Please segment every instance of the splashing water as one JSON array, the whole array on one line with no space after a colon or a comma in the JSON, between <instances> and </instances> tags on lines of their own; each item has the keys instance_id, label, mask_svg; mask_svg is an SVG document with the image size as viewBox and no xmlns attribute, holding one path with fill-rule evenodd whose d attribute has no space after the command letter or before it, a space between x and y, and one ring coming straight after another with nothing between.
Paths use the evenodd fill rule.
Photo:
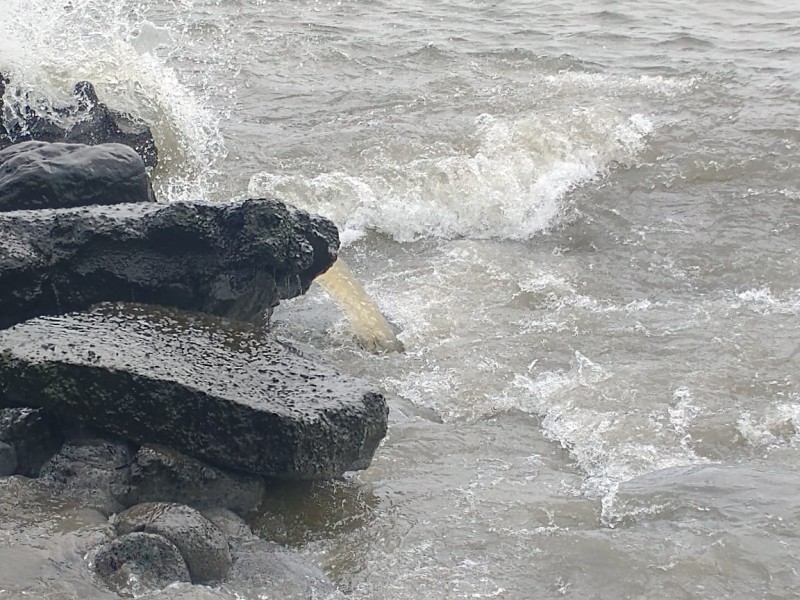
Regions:
<instances>
[{"instance_id":1,"label":"splashing water","mask_svg":"<svg viewBox=\"0 0 800 600\"><path fill-rule=\"evenodd\" d=\"M216 114L205 105L204 99L183 84L176 73L156 52L162 47L172 52L177 44L174 36L178 30L157 27L145 19L144 8L122 1L74 0L56 3L41 1L7 0L0 25L0 70L10 75L11 83L7 92L8 99L18 95L41 109L68 102L74 82L85 79L94 82L101 100L113 108L138 116L150 124L159 151L160 163L153 176L159 197L164 200L210 200L215 189L216 165L226 153ZM14 106L20 103L8 102L6 118L15 119Z\"/></svg>"}]
</instances>

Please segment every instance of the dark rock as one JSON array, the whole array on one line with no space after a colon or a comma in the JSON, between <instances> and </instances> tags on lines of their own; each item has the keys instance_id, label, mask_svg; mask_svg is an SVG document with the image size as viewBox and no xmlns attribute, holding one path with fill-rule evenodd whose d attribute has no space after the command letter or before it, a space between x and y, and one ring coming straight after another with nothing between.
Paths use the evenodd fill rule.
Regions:
<instances>
[{"instance_id":1,"label":"dark rock","mask_svg":"<svg viewBox=\"0 0 800 600\"><path fill-rule=\"evenodd\" d=\"M225 583L235 590L245 590L250 594L268 598L280 598L284 600L305 600L309 598L324 598L345 597L336 594L336 588L320 569L307 561L295 552L271 542L261 539L253 534L245 522L229 511L217 509L210 511L204 511L204 515L222 531L228 538L233 559L233 564Z\"/></svg>"},{"instance_id":2,"label":"dark rock","mask_svg":"<svg viewBox=\"0 0 800 600\"><path fill-rule=\"evenodd\" d=\"M10 82L7 77L2 73L0 71L0 150L1 150L12 143L8 135L8 132L4 123L4 101L3 97L5 93L5 85Z\"/></svg>"},{"instance_id":3,"label":"dark rock","mask_svg":"<svg viewBox=\"0 0 800 600\"><path fill-rule=\"evenodd\" d=\"M222 532L198 511L183 505L171 503L142 503L126 510L116 516L114 522L119 534L124 535L136 531L161 535L174 544L180 551L187 565L193 583L203 583L223 580L231 566L231 558L227 541Z\"/></svg>"},{"instance_id":4,"label":"dark rock","mask_svg":"<svg viewBox=\"0 0 800 600\"><path fill-rule=\"evenodd\" d=\"M123 508L115 499L127 490L130 476L129 466L132 460L131 448L125 443L101 439L68 440L58 453L49 459L41 468L40 477L53 485L56 492L63 493L68 492L71 497L80 498L83 506L94 508L108 515Z\"/></svg>"},{"instance_id":5,"label":"dark rock","mask_svg":"<svg viewBox=\"0 0 800 600\"><path fill-rule=\"evenodd\" d=\"M124 144L134 149L147 167L155 167L158 162L158 154L151 130L145 122L130 115L112 110L100 102L92 84L86 80L76 84L74 91L79 113L83 113L79 121L72 126L66 134L65 140L69 142L92 145L110 143Z\"/></svg>"},{"instance_id":6,"label":"dark rock","mask_svg":"<svg viewBox=\"0 0 800 600\"><path fill-rule=\"evenodd\" d=\"M125 597L137 597L148 591L158 590L176 582L190 582L190 576L186 563L177 547L163 536L151 533L134 532L123 536L99 548L94 557L94 567L96 572L110 588Z\"/></svg>"},{"instance_id":7,"label":"dark rock","mask_svg":"<svg viewBox=\"0 0 800 600\"><path fill-rule=\"evenodd\" d=\"M90 82L83 81L76 84L74 89L75 105L66 107L35 107L28 94L24 95L25 100L20 100L16 108L21 118L7 127L0 120L0 149L12 144L31 141L54 142L67 142L92 145L112 143L126 145L136 152L147 167L156 167L158 160L158 153L150 127L143 121L131 115L113 110L99 101L93 86ZM0 74L0 118L3 110L2 94L9 80Z\"/></svg>"},{"instance_id":8,"label":"dark rock","mask_svg":"<svg viewBox=\"0 0 800 600\"><path fill-rule=\"evenodd\" d=\"M130 471L130 479L127 489L119 498L127 506L147 502L176 502L197 508L224 507L240 512L245 512L254 509L262 498L265 486L263 478L229 471L225 471L161 446L144 445L136 452Z\"/></svg>"},{"instance_id":9,"label":"dark rock","mask_svg":"<svg viewBox=\"0 0 800 600\"><path fill-rule=\"evenodd\" d=\"M63 443L63 438L60 425L53 417L41 409L23 407L0 409L0 440L15 447L18 463L16 473L30 477L38 476L40 468L51 456L57 452Z\"/></svg>"},{"instance_id":10,"label":"dark rock","mask_svg":"<svg viewBox=\"0 0 800 600\"><path fill-rule=\"evenodd\" d=\"M25 107L24 114L24 120L12 126L9 132L9 136L15 143L23 143L33 141L50 143L57 142L65 142L67 131L52 120L45 116L39 114L29 107Z\"/></svg>"},{"instance_id":11,"label":"dark rock","mask_svg":"<svg viewBox=\"0 0 800 600\"><path fill-rule=\"evenodd\" d=\"M313 217L273 199L216 204L174 203L163 205L151 203L0 213L0 329L37 315L56 314L83 309L103 300L135 301L180 307L245 320L256 320L277 304L279 299L303 294L315 277L333 264L338 248L338 233L333 223L321 217Z\"/></svg>"},{"instance_id":12,"label":"dark rock","mask_svg":"<svg viewBox=\"0 0 800 600\"><path fill-rule=\"evenodd\" d=\"M66 208L98 204L113 204L147 202L154 202L155 198L150 181L140 157L130 147L119 144L108 144L93 146L35 141L16 144L0 151L0 211L26 210L48 208Z\"/></svg>"},{"instance_id":13,"label":"dark rock","mask_svg":"<svg viewBox=\"0 0 800 600\"><path fill-rule=\"evenodd\" d=\"M14 446L5 442L0 442L0 477L3 477L15 474L17 470L18 463L16 451Z\"/></svg>"},{"instance_id":14,"label":"dark rock","mask_svg":"<svg viewBox=\"0 0 800 600\"><path fill-rule=\"evenodd\" d=\"M326 479L340 475L343 471L366 468L386 431L388 411L383 397L364 381L342 374L319 358L309 359L289 343L255 327L204 315L138 305L102 305L91 312L37 319L0 332L0 407L35 398L39 405L112 434L141 443L159 443L226 468L288 479Z\"/></svg>"}]
</instances>

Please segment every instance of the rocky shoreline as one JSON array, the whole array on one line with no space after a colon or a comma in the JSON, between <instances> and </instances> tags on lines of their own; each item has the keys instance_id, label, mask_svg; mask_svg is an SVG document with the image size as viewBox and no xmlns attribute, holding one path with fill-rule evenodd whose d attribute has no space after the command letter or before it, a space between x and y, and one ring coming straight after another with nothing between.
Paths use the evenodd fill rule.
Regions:
<instances>
[{"instance_id":1,"label":"rocky shoreline","mask_svg":"<svg viewBox=\"0 0 800 600\"><path fill-rule=\"evenodd\" d=\"M81 598L150 597L214 597L217 589L242 597L323 598L339 594L324 574L291 551L254 535L241 516L257 508L267 487L277 480L324 480L367 467L387 430L388 410L383 396L369 383L341 373L311 351L268 332L270 311L280 300L302 294L337 258L339 235L333 223L269 198L219 204L156 202L147 171L158 159L148 127L101 105L90 83L82 82L75 87L77 122L67 131L46 116L29 112L23 123L0 123L0 523L0 572L31 572L30 586L17 589L0 582L1 597L60 595L63 586L82 590Z\"/></svg>"}]
</instances>

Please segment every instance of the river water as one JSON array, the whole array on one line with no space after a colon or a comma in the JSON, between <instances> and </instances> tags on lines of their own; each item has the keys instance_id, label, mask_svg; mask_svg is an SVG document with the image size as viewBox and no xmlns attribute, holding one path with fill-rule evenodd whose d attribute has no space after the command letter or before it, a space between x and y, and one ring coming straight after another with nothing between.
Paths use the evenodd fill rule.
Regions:
<instances>
[{"instance_id":1,"label":"river water","mask_svg":"<svg viewBox=\"0 0 800 600\"><path fill-rule=\"evenodd\" d=\"M323 569L354 600L713 598L788 599L800 596L800 435L800 6L793 0L565 0L561 2L456 0L434 3L413 0L2 0L0 64L21 88L41 90L47 102L65 101L75 80L92 79L104 101L150 120L163 156L155 176L160 199L224 199L271 194L334 219L343 235L342 255L398 331L407 352L377 355L361 350L338 309L318 287L277 309L275 329L314 346L344 370L377 381L392 405L391 428L370 469L329 484L275 489L255 522L262 535L291 545Z\"/></svg>"}]
</instances>

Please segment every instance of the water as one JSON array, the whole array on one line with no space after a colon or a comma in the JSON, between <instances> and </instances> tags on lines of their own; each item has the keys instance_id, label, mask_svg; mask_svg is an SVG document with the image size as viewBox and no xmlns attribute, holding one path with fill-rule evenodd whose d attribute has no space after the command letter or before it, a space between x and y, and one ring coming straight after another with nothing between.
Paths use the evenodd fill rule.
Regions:
<instances>
[{"instance_id":1,"label":"water","mask_svg":"<svg viewBox=\"0 0 800 600\"><path fill-rule=\"evenodd\" d=\"M559 598L796 598L800 592L797 531L800 406L800 7L790 0L557 2L452 0L434 5L413 0L187 0L31 2L5 0L0 33L0 67L57 102L78 78L94 79L102 98L151 120L165 159L154 174L160 198L226 198L270 193L333 218L342 230L344 258L394 325L407 352L376 355L362 350L336 306L318 288L276 310L276 328L319 348L345 371L374 379L386 392L393 406L391 430L370 469L329 485L277 490L257 522L262 534L294 546L322 568L354 599Z\"/></svg>"}]
</instances>

